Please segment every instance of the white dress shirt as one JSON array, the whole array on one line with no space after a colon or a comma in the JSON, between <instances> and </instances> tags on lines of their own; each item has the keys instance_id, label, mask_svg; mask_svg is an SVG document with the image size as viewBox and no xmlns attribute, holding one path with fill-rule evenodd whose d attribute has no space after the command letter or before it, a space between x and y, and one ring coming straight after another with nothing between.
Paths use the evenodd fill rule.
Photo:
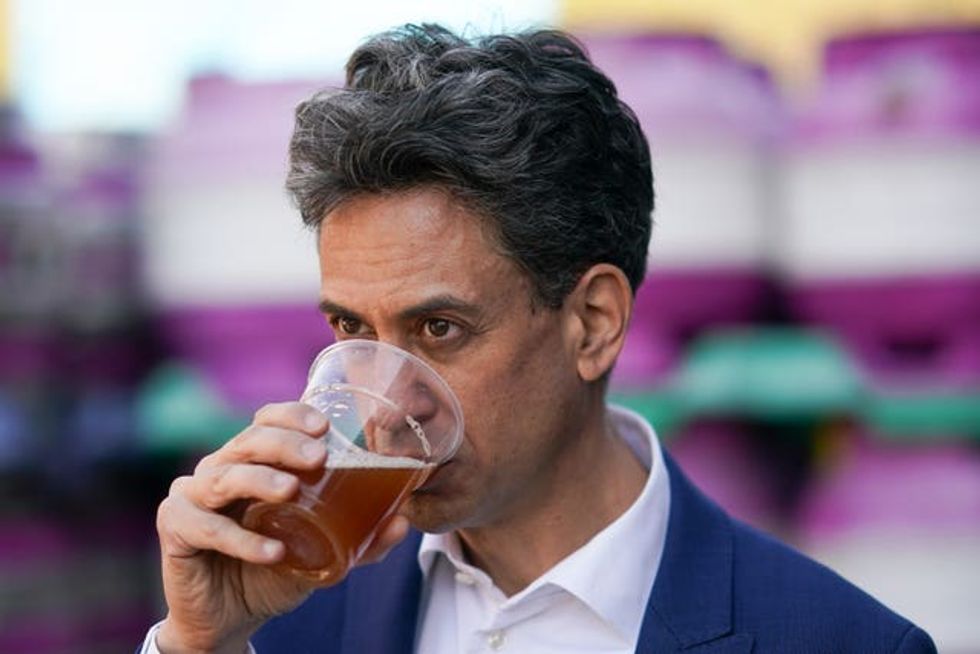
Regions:
<instances>
[{"instance_id":1,"label":"white dress shirt","mask_svg":"<svg viewBox=\"0 0 980 654\"><path fill-rule=\"evenodd\" d=\"M609 414L614 431L626 442L650 473L640 495L620 517L520 592L508 598L483 571L465 562L456 534L424 535L418 556L425 580L416 651L420 654L466 654L512 652L523 654L626 653L635 651L646 607L664 548L670 500L667 474L657 437L643 418L628 410L610 406Z\"/></svg>"},{"instance_id":2,"label":"white dress shirt","mask_svg":"<svg viewBox=\"0 0 980 654\"><path fill-rule=\"evenodd\" d=\"M623 654L635 652L645 609L663 554L670 502L669 482L658 439L649 424L637 413L610 405L609 418L614 431L625 441L650 474L639 496L625 512L595 536L517 594L507 597L483 571L465 562L456 534L423 535L418 558L424 577L422 602L416 648L418 654L467 654L509 652L524 654ZM154 643L159 624L148 633L141 654L160 654Z\"/></svg>"}]
</instances>

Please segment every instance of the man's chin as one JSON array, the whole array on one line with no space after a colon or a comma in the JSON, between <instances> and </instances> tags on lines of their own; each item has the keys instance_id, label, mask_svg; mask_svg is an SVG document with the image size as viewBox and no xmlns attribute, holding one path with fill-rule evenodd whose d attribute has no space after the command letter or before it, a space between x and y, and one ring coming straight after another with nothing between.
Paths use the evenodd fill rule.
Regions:
<instances>
[{"instance_id":1,"label":"man's chin","mask_svg":"<svg viewBox=\"0 0 980 654\"><path fill-rule=\"evenodd\" d=\"M428 533L445 533L453 530L461 522L446 499L435 494L421 493L413 493L399 511L400 514L406 517L415 529Z\"/></svg>"}]
</instances>

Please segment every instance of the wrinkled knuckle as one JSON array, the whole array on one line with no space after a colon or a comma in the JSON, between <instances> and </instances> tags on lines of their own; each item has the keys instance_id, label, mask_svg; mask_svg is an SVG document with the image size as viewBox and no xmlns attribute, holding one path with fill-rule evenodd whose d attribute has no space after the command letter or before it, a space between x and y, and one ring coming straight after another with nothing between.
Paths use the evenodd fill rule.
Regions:
<instances>
[{"instance_id":1,"label":"wrinkled knuckle","mask_svg":"<svg viewBox=\"0 0 980 654\"><path fill-rule=\"evenodd\" d=\"M214 520L205 520L200 523L201 536L207 541L213 543L219 538L221 531L219 524Z\"/></svg>"},{"instance_id":2,"label":"wrinkled knuckle","mask_svg":"<svg viewBox=\"0 0 980 654\"><path fill-rule=\"evenodd\" d=\"M158 531L161 531L161 527L165 524L167 519L169 510L168 505L168 500L164 499L157 507L156 516L156 526Z\"/></svg>"},{"instance_id":3,"label":"wrinkled knuckle","mask_svg":"<svg viewBox=\"0 0 980 654\"><path fill-rule=\"evenodd\" d=\"M175 496L184 494L191 478L187 476L179 476L172 481L169 490L169 496Z\"/></svg>"},{"instance_id":4,"label":"wrinkled knuckle","mask_svg":"<svg viewBox=\"0 0 980 654\"><path fill-rule=\"evenodd\" d=\"M249 428L242 432L232 439L225 445L225 449L232 454L234 459L239 460L247 460L252 458L255 454L255 445L254 428Z\"/></svg>"},{"instance_id":5,"label":"wrinkled knuckle","mask_svg":"<svg viewBox=\"0 0 980 654\"><path fill-rule=\"evenodd\" d=\"M212 453L205 456L200 459L194 469L194 474L199 474L203 471L207 470L215 465L215 453Z\"/></svg>"},{"instance_id":6,"label":"wrinkled knuckle","mask_svg":"<svg viewBox=\"0 0 980 654\"><path fill-rule=\"evenodd\" d=\"M208 503L211 508L216 508L227 504L233 482L231 471L231 467L225 466L214 470L210 485L209 499Z\"/></svg>"},{"instance_id":7,"label":"wrinkled knuckle","mask_svg":"<svg viewBox=\"0 0 980 654\"><path fill-rule=\"evenodd\" d=\"M276 403L271 403L262 406L257 410L253 416L253 422L256 424L266 424L274 415L278 406Z\"/></svg>"},{"instance_id":8,"label":"wrinkled knuckle","mask_svg":"<svg viewBox=\"0 0 980 654\"><path fill-rule=\"evenodd\" d=\"M156 521L156 527L158 534L162 537L170 534L171 528L173 508L173 502L170 498L166 498L157 506Z\"/></svg>"}]
</instances>

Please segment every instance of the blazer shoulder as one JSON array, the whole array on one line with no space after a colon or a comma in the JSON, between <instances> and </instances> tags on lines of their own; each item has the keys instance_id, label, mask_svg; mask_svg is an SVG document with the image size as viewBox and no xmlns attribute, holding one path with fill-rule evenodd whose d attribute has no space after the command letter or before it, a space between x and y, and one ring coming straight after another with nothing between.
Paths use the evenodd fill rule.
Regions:
<instances>
[{"instance_id":1,"label":"blazer shoulder","mask_svg":"<svg viewBox=\"0 0 980 654\"><path fill-rule=\"evenodd\" d=\"M921 629L911 624L893 654L936 654L937 650L936 646L928 634Z\"/></svg>"},{"instance_id":2,"label":"blazer shoulder","mask_svg":"<svg viewBox=\"0 0 980 654\"><path fill-rule=\"evenodd\" d=\"M734 535L734 590L735 618L740 627L757 634L759 651L780 651L780 642L809 642L819 651L852 652L864 654L923 654L936 652L935 647L926 633L832 570L773 538L732 518ZM771 639L773 643L768 650L764 641Z\"/></svg>"}]
</instances>

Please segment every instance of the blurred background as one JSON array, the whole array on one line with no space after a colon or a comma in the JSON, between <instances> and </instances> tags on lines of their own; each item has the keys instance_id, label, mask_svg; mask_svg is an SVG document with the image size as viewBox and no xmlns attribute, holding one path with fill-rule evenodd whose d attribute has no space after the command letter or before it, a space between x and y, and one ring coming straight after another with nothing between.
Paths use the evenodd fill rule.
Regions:
<instances>
[{"instance_id":1,"label":"blurred background","mask_svg":"<svg viewBox=\"0 0 980 654\"><path fill-rule=\"evenodd\" d=\"M474 33L554 24L578 34L636 111L652 144L658 199L649 274L614 381L615 399L646 414L694 479L728 510L823 561L930 631L943 653L980 652L980 4L973 0L534 0L329 3L299 0L258 1L0 0L0 653L129 652L162 614L153 517L171 479L245 425L258 405L298 396L310 357L331 338L315 310L317 277L314 245L282 189L293 106L314 89L339 82L344 57L367 35L407 21L435 20Z\"/></svg>"}]
</instances>

